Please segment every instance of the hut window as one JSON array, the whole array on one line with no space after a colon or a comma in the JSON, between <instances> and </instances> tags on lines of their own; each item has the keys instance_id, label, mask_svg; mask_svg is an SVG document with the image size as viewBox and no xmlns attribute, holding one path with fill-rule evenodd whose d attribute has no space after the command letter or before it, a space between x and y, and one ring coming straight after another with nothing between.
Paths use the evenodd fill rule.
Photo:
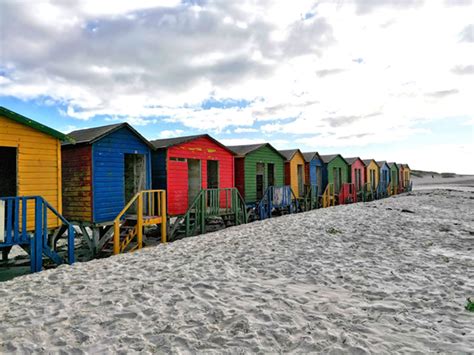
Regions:
<instances>
[{"instance_id":1,"label":"hut window","mask_svg":"<svg viewBox=\"0 0 474 355\"><path fill-rule=\"evenodd\" d=\"M267 186L274 186L275 165L272 163L268 163L267 166Z\"/></svg>"},{"instance_id":2,"label":"hut window","mask_svg":"<svg viewBox=\"0 0 474 355\"><path fill-rule=\"evenodd\" d=\"M187 162L187 159L186 158L170 157L170 159L169 157L170 161L185 162Z\"/></svg>"}]
</instances>

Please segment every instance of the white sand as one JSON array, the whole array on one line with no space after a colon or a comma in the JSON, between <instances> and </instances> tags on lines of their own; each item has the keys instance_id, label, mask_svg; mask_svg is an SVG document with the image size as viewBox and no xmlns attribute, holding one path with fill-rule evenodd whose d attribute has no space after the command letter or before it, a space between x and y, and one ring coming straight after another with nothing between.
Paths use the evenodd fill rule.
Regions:
<instances>
[{"instance_id":1,"label":"white sand","mask_svg":"<svg viewBox=\"0 0 474 355\"><path fill-rule=\"evenodd\" d=\"M434 192L416 192L370 203L336 207L254 223L121 256L58 268L0 284L0 352L101 352L131 351L191 353L199 352L232 353L253 352L393 353L419 352L474 353L474 314L464 309L467 297L474 297L474 194L439 190ZM416 213L401 212L404 208Z\"/></svg>"}]
</instances>

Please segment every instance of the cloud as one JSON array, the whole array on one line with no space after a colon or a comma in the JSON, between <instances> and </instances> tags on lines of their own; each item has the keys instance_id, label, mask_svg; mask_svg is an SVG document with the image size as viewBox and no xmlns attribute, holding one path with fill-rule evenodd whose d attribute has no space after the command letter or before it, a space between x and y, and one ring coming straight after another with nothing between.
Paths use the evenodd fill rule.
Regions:
<instances>
[{"instance_id":1,"label":"cloud","mask_svg":"<svg viewBox=\"0 0 474 355\"><path fill-rule=\"evenodd\" d=\"M461 43L462 42L474 43L474 24L469 24L461 31L459 35Z\"/></svg>"},{"instance_id":2,"label":"cloud","mask_svg":"<svg viewBox=\"0 0 474 355\"><path fill-rule=\"evenodd\" d=\"M2 62L0 66L0 95L27 100L42 100L43 104L59 104L65 116L80 120L122 120L159 129L164 122L170 135L177 127L191 131L245 135L260 132L268 139L303 140L314 145L314 139L326 146L344 146L399 141L418 134L417 124L421 121L433 121L446 117L463 117L471 115L472 81L467 74L473 71L469 58L472 29L470 13L461 6L428 1L370 1L338 2L303 0L295 3L265 0L255 1L200 1L168 2L137 1L103 2L96 6L94 1L76 2L20 2L10 0L2 3L2 17L16 19L2 23L3 36L10 40L2 42Z\"/></svg>"},{"instance_id":3,"label":"cloud","mask_svg":"<svg viewBox=\"0 0 474 355\"><path fill-rule=\"evenodd\" d=\"M234 133L252 133L259 132L259 130L255 128L249 128L241 127L243 128L238 128L234 129Z\"/></svg>"},{"instance_id":4,"label":"cloud","mask_svg":"<svg viewBox=\"0 0 474 355\"><path fill-rule=\"evenodd\" d=\"M425 95L430 97L437 98L443 98L452 95L458 94L459 92L459 90L455 89L452 89L448 90L443 90L426 93Z\"/></svg>"},{"instance_id":5,"label":"cloud","mask_svg":"<svg viewBox=\"0 0 474 355\"><path fill-rule=\"evenodd\" d=\"M462 66L464 65L456 65L452 70L453 73L460 75L467 75L474 74L474 65L468 65Z\"/></svg>"},{"instance_id":6,"label":"cloud","mask_svg":"<svg viewBox=\"0 0 474 355\"><path fill-rule=\"evenodd\" d=\"M167 138L174 137L178 136L183 135L184 131L180 129L175 129L177 130L164 130L160 132L160 138Z\"/></svg>"}]
</instances>

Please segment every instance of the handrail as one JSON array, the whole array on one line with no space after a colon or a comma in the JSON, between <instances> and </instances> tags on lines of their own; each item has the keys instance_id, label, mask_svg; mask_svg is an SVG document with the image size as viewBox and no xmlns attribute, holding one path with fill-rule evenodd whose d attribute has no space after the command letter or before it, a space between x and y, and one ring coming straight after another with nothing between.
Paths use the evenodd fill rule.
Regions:
<instances>
[{"instance_id":1,"label":"handrail","mask_svg":"<svg viewBox=\"0 0 474 355\"><path fill-rule=\"evenodd\" d=\"M285 185L283 186L269 186L265 191L261 200L257 204L256 208L258 212L259 219L262 220L272 217L271 216L273 208L288 208L290 213L298 211L299 207L299 203L295 193L289 185ZM277 200L276 196L279 196L279 199ZM280 191L277 195L276 191Z\"/></svg>"},{"instance_id":2,"label":"handrail","mask_svg":"<svg viewBox=\"0 0 474 355\"><path fill-rule=\"evenodd\" d=\"M141 249L143 246L143 228L147 220L147 219L160 218L161 232L161 242L165 244L167 240L166 225L167 221L166 208L166 190L142 190L134 195L134 197L130 200L116 217L113 222L114 224L113 247L113 253L116 254L122 253L136 235L137 241L137 245L136 249ZM126 214L136 202L136 211L137 221L133 235L131 235L125 240L121 242L120 237L120 230L122 219L126 218Z\"/></svg>"},{"instance_id":3,"label":"handrail","mask_svg":"<svg viewBox=\"0 0 474 355\"><path fill-rule=\"evenodd\" d=\"M52 213L64 224L59 231L63 231L64 225L68 233L67 263L71 264L75 262L74 249L74 244L75 232L73 226L50 204L42 196L18 196L16 197L0 197L0 201L2 204L4 215L0 216L2 223L6 222L6 225L2 227L1 234L0 246L7 247L15 245L30 245L29 251L31 262L31 272L42 271L43 253L59 265L66 261L58 255L54 249L54 245L48 245L49 228L48 221L48 210ZM28 216L28 202L33 201L34 216Z\"/></svg>"},{"instance_id":4,"label":"handrail","mask_svg":"<svg viewBox=\"0 0 474 355\"><path fill-rule=\"evenodd\" d=\"M178 217L173 226L170 233L170 239L174 239L175 234L180 226L184 225L185 230L184 233L186 237L197 234L204 234L206 231L206 219L210 217L216 217L226 215L228 216L233 215L235 220L235 225L248 223L248 217L245 202L237 188L214 188L212 189L202 189L195 197L183 216Z\"/></svg>"},{"instance_id":5,"label":"handrail","mask_svg":"<svg viewBox=\"0 0 474 355\"><path fill-rule=\"evenodd\" d=\"M329 207L331 206L335 206L335 197L334 184L330 183L328 183L324 192L322 196L322 202L323 208Z\"/></svg>"}]
</instances>

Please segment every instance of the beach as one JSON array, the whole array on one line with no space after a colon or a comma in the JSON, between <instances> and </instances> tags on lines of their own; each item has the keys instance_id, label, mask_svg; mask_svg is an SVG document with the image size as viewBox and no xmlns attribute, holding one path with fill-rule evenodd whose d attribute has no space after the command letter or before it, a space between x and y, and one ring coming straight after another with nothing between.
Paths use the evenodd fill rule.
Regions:
<instances>
[{"instance_id":1,"label":"beach","mask_svg":"<svg viewBox=\"0 0 474 355\"><path fill-rule=\"evenodd\" d=\"M334 207L252 223L111 258L76 264L21 277L0 284L0 352L59 352L92 353L107 352L240 353L297 352L400 353L413 352L474 353L474 314L464 309L467 297L474 297L474 222L473 217L474 193L436 190L414 192L368 203Z\"/></svg>"}]
</instances>

